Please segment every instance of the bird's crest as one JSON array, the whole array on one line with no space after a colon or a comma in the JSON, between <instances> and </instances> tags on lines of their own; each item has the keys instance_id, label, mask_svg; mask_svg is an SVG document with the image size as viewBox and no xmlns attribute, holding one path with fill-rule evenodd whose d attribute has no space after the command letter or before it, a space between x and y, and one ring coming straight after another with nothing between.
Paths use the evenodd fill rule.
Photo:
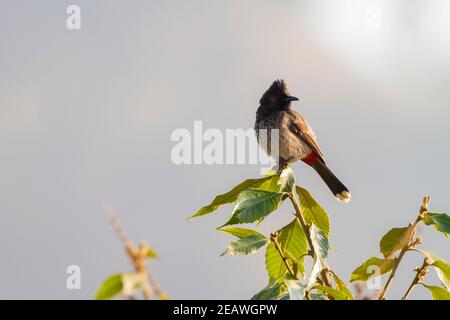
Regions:
<instances>
[{"instance_id":1,"label":"bird's crest","mask_svg":"<svg viewBox=\"0 0 450 320\"><path fill-rule=\"evenodd\" d=\"M291 95L288 90L285 81L281 79L276 79L269 88L263 95L260 100L260 103L263 104L268 100L270 96L276 96L274 97L285 96L289 96Z\"/></svg>"}]
</instances>

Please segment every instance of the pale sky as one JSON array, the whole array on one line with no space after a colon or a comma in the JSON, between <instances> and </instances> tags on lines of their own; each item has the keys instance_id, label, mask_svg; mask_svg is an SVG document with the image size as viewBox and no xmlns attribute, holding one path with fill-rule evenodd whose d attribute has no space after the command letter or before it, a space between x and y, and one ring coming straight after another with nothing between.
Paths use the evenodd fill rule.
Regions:
<instances>
[{"instance_id":1,"label":"pale sky","mask_svg":"<svg viewBox=\"0 0 450 320\"><path fill-rule=\"evenodd\" d=\"M292 94L301 98L294 106L313 126L330 167L352 191L352 202L344 205L335 200L319 177L308 167L299 163L294 167L299 184L308 189L330 214L332 251L328 263L347 282L352 271L367 258L378 255L378 241L391 227L402 227L415 219L423 195L431 194L431 210L448 213L450 208L450 122L450 2L442 0L292 1L162 1L44 1L2 0L0 6L0 212L0 298L32 298L91 299L107 275L133 270L101 207L106 202L115 210L132 240L145 240L158 251L162 260L149 264L163 288L173 299L248 299L267 284L263 251L248 257L218 257L233 238L213 230L225 222L233 207L225 207L213 215L186 223L185 218L240 181L260 176L258 165L174 165L171 161L171 133L177 128L193 129L194 120L202 120L204 127L221 129L252 128L260 96L276 77L285 79ZM412 254L404 259L388 298L401 298L414 275L413 269L421 263L421 257ZM429 228L422 228L423 248L450 259L448 240ZM284 225L293 216L286 205L261 225L266 234ZM81 7L82 30L71 31L66 28L66 7L74 3ZM82 290L66 289L67 265L80 265L82 276ZM410 298L430 298L424 288L415 288ZM379 13L380 20L372 21L374 11ZM428 282L437 283L433 275Z\"/></svg>"}]
</instances>

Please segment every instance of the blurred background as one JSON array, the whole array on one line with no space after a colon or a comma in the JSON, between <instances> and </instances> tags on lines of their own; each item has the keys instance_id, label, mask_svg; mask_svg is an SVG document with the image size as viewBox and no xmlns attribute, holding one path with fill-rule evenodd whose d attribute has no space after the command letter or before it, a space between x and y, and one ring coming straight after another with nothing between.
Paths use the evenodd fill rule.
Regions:
<instances>
[{"instance_id":1,"label":"blurred background","mask_svg":"<svg viewBox=\"0 0 450 320\"><path fill-rule=\"evenodd\" d=\"M213 230L227 219L233 207L227 207L205 218L186 222L185 218L243 179L259 177L258 165L174 165L171 161L171 133L178 128L193 129L193 121L202 120L204 129L252 128L260 96L276 77L286 79L291 93L301 98L294 108L302 113L315 129L330 166L352 191L352 201L345 205L336 201L316 174L302 163L295 166L297 178L329 212L332 224L330 266L345 280L367 258L378 254L378 241L389 228L404 226L415 218L423 195L431 194L431 211L450 211L450 125L450 2L444 0L230 1L112 1L45 1L1 0L0 7L0 256L0 298L92 299L100 283L110 274L133 270L103 211L103 203L110 204L134 241L145 239L157 250L162 259L149 265L171 298L190 299L247 299L266 285L263 250L250 257L219 257L232 237ZM388 298L400 298L414 276L412 269L421 263L421 257L411 253L401 265ZM448 240L428 227L420 231L424 239L423 247L450 260ZM264 233L282 226L292 218L288 205L262 223ZM66 289L66 266L74 264L81 266L81 290ZM66 29L66 8L73 3L81 7L81 30ZM425 288L415 288L410 297L414 299L430 298Z\"/></svg>"}]
</instances>

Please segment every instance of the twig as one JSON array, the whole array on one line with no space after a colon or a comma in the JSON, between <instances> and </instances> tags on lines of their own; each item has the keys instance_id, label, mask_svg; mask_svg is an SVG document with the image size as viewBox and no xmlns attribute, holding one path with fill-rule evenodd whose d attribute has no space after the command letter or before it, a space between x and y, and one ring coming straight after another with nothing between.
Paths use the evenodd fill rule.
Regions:
<instances>
[{"instance_id":1,"label":"twig","mask_svg":"<svg viewBox=\"0 0 450 320\"><path fill-rule=\"evenodd\" d=\"M168 297L161 289L157 280L152 274L147 267L147 274L149 282L154 291L160 300L167 300L168 298Z\"/></svg>"},{"instance_id":2,"label":"twig","mask_svg":"<svg viewBox=\"0 0 450 320\"><path fill-rule=\"evenodd\" d=\"M125 231L111 207L110 207L106 205L105 204L104 209L109 219L112 226L118 237L125 245L130 242L130 241Z\"/></svg>"},{"instance_id":3,"label":"twig","mask_svg":"<svg viewBox=\"0 0 450 320\"><path fill-rule=\"evenodd\" d=\"M419 214L416 220L413 224L409 226L409 230L405 236L409 238L405 240L405 244L401 250L399 254L394 260L394 265L392 270L385 285L381 291L378 297L379 300L384 300L386 296L387 292L391 285L401 261L406 252L410 249L413 244L412 239L418 224L424 219L424 215L428 210L428 206L430 199L429 195L423 198L422 204L419 210Z\"/></svg>"},{"instance_id":4,"label":"twig","mask_svg":"<svg viewBox=\"0 0 450 320\"><path fill-rule=\"evenodd\" d=\"M291 201L293 205L295 210L295 214L305 234L308 244L310 252L309 254L313 256L315 256L315 251L311 237L311 234L309 229L301 213L301 210L297 200L293 194L294 193L288 193L288 196Z\"/></svg>"},{"instance_id":5,"label":"twig","mask_svg":"<svg viewBox=\"0 0 450 320\"><path fill-rule=\"evenodd\" d=\"M295 214L305 234L308 243L309 249L309 253L313 258L317 256L312 240L310 230L305 221L301 212L301 209L297 199L294 194L294 191L290 193L288 193L288 196L291 201L293 205L295 210ZM331 280L327 271L328 270L322 269L321 274L322 281L323 281L326 286L331 287Z\"/></svg>"},{"instance_id":6,"label":"twig","mask_svg":"<svg viewBox=\"0 0 450 320\"><path fill-rule=\"evenodd\" d=\"M429 263L428 258L425 258L421 267L416 269L415 271L417 272L416 275L408 288L406 292L402 298L402 300L406 300L412 290L425 276L428 272Z\"/></svg>"},{"instance_id":7,"label":"twig","mask_svg":"<svg viewBox=\"0 0 450 320\"><path fill-rule=\"evenodd\" d=\"M146 255L146 246L142 244L137 248L130 242L126 242L125 247L126 251L132 263L135 270L138 274L142 276L143 280L143 288L142 288L145 299L149 300L152 298L153 292L152 288L148 280L149 273L146 267L145 261Z\"/></svg>"},{"instance_id":8,"label":"twig","mask_svg":"<svg viewBox=\"0 0 450 320\"><path fill-rule=\"evenodd\" d=\"M310 295L310 293L311 289L309 290L305 290L305 300L311 300Z\"/></svg>"},{"instance_id":9,"label":"twig","mask_svg":"<svg viewBox=\"0 0 450 320\"><path fill-rule=\"evenodd\" d=\"M276 249L281 257L288 271L291 275L291 276L295 278L296 276L296 275L294 271L287 261L288 259L284 253L279 242L277 238L278 236L277 232L273 232L272 234L271 232L271 241L274 245Z\"/></svg>"},{"instance_id":10,"label":"twig","mask_svg":"<svg viewBox=\"0 0 450 320\"><path fill-rule=\"evenodd\" d=\"M149 300L153 297L153 290L160 299L167 299L167 297L161 290L156 280L149 271L146 264L147 255L149 248L145 242L140 243L139 247L136 247L129 239L125 231L111 207L105 206L105 211L108 216L113 227L120 240L123 242L126 252L137 274L141 276L143 280L143 287L142 289L145 299Z\"/></svg>"},{"instance_id":11,"label":"twig","mask_svg":"<svg viewBox=\"0 0 450 320\"><path fill-rule=\"evenodd\" d=\"M407 250L408 249L403 248L400 253L398 257L394 259L394 266L385 285L381 291L378 298L380 300L384 300L387 292L393 280L396 273L396 271L403 257Z\"/></svg>"}]
</instances>

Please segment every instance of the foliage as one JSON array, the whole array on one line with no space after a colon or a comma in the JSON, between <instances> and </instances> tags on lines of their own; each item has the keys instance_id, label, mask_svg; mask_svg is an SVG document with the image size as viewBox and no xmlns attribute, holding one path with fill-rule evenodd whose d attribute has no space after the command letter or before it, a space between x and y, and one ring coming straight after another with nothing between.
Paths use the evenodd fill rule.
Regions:
<instances>
[{"instance_id":1,"label":"foliage","mask_svg":"<svg viewBox=\"0 0 450 320\"><path fill-rule=\"evenodd\" d=\"M295 177L291 168L287 168L279 174L271 174L259 179L248 179L225 193L216 197L210 204L203 207L192 215L188 219L211 214L224 204L235 204L229 219L222 225L217 230L239 238L230 243L222 255L249 255L265 248L265 263L268 279L267 285L251 298L258 300L272 299L309 300L351 300L355 298L345 283L332 270L327 262L329 250L330 221L327 213L307 190L295 184ZM386 285L379 291L378 298L384 299L394 277L398 266L406 252L413 251L419 252L426 258L421 268L416 269L416 275L403 298L406 299L412 288L420 284L429 290L433 299L449 299L450 267L443 259L432 253L417 249L422 240L414 235L419 222L430 225L447 237L450 232L450 217L443 213L428 213L429 198L425 197L417 220L408 226L390 229L380 240L381 258L375 257L369 258L353 271L350 277L350 282L364 282L389 273ZM291 203L295 211L295 217L291 222L266 236L254 229L234 227L239 224L253 224L257 227L270 215L277 211L286 199ZM423 283L423 279L432 266L441 282L442 287L431 286ZM305 271L305 259L311 259L312 270Z\"/></svg>"},{"instance_id":2,"label":"foliage","mask_svg":"<svg viewBox=\"0 0 450 320\"><path fill-rule=\"evenodd\" d=\"M422 267L415 269L416 275L413 280L402 299L406 299L411 291L417 284L421 284L430 291L433 299L448 299L450 295L449 291L450 267L445 260L432 253L417 248L422 242L422 238L414 236L417 228L422 222L426 225L433 225L437 230L446 236L450 232L449 228L450 224L450 217L442 213L438 214L428 212L429 197L424 197L418 216L414 222L405 227L391 229L383 236L380 242L380 252L385 258L373 257L354 270L351 276L351 281L368 281L371 277L368 271L370 267L375 267L376 275L380 276L390 271L389 276L384 287L379 292L378 299L385 299L387 292L391 285L396 273L396 271L404 255L408 252L414 251L422 254L425 258ZM428 272L428 267L434 267L438 277L441 281L442 287L429 286L422 282Z\"/></svg>"}]
</instances>

